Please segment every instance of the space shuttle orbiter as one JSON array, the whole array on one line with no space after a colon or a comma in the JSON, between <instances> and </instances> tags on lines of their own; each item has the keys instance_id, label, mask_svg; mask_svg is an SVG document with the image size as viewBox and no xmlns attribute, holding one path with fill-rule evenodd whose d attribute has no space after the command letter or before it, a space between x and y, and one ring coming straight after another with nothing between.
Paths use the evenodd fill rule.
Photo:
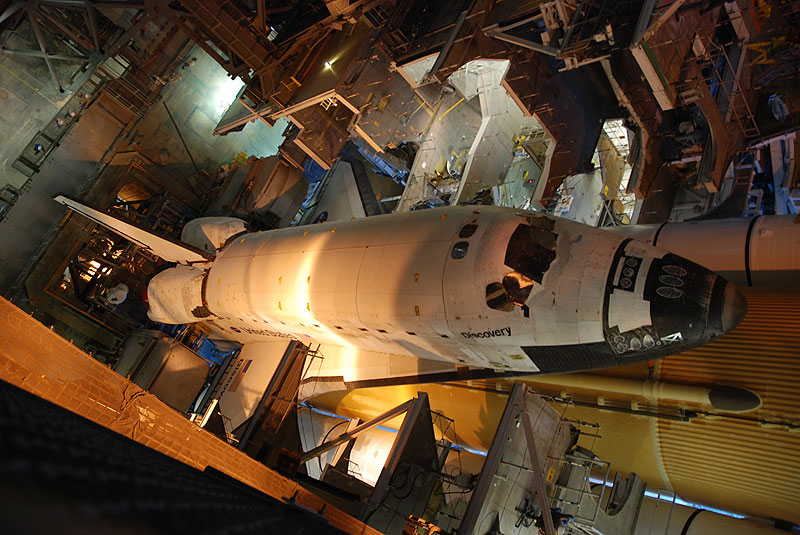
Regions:
<instances>
[{"instance_id":1,"label":"space shuttle orbiter","mask_svg":"<svg viewBox=\"0 0 800 535\"><path fill-rule=\"evenodd\" d=\"M63 197L56 200L129 237L178 265L156 274L148 285L149 317L154 321L173 324L204 322L212 331L211 338L251 344L283 337L321 345L324 357L304 383L317 389L442 380L501 374L559 373L610 367L667 356L708 342L733 329L745 315L746 302L733 285L700 265L642 242L576 222L527 211L487 206L450 207L247 234L241 221L230 218L202 218L188 223L181 237L188 245L169 242Z\"/></svg>"}]
</instances>

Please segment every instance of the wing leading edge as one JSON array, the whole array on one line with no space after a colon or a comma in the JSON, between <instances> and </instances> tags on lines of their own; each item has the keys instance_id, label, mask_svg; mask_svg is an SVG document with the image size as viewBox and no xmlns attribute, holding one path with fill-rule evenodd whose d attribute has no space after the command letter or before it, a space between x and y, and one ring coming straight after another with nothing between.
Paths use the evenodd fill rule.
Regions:
<instances>
[{"instance_id":1,"label":"wing leading edge","mask_svg":"<svg viewBox=\"0 0 800 535\"><path fill-rule=\"evenodd\" d=\"M63 196L59 195L54 200L81 214L95 222L109 229L167 261L185 264L197 262L205 262L213 260L213 256L181 243L176 243L136 227L119 219L79 203Z\"/></svg>"}]
</instances>

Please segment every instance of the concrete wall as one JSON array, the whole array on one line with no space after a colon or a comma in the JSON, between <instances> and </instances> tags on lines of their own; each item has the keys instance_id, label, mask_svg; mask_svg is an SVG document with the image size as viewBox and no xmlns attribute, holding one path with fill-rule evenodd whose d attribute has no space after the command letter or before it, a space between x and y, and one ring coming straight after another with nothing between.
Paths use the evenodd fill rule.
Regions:
<instances>
[{"instance_id":1,"label":"concrete wall","mask_svg":"<svg viewBox=\"0 0 800 535\"><path fill-rule=\"evenodd\" d=\"M56 195L61 194L74 197L78 194L95 171L107 150L131 119L132 114L120 106L110 96L102 95L97 102L86 111L81 119L62 140L60 148L51 154L37 174L32 177L28 191L23 194L0 224L0 250L4 251L0 265L0 292L6 293L37 250L49 231L64 215L65 209L51 199Z\"/></svg>"}]
</instances>

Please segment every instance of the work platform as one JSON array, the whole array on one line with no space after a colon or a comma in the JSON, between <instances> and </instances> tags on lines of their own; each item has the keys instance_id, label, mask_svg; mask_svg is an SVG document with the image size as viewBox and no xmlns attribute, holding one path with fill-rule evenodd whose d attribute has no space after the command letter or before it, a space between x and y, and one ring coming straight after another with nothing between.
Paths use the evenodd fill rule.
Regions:
<instances>
[{"instance_id":1,"label":"work platform","mask_svg":"<svg viewBox=\"0 0 800 535\"><path fill-rule=\"evenodd\" d=\"M73 419L81 426L97 425L169 457L197 471L215 470L247 488L251 488L287 507L297 506L309 515L315 514L336 529L349 533L377 533L309 492L296 483L280 475L199 427L155 397L93 359L3 298L0 302L0 379L5 382L66 410L78 417ZM132 477L138 468L134 465L126 467L127 477ZM50 426L69 425L57 419ZM38 492L48 492L46 485ZM4 438L10 439L14 436L3 434Z\"/></svg>"}]
</instances>

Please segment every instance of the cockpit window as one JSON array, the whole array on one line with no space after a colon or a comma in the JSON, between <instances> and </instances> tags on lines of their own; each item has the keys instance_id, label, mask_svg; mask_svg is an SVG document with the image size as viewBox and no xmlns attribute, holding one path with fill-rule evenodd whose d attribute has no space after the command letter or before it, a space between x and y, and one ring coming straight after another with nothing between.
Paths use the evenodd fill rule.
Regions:
<instances>
[{"instance_id":1,"label":"cockpit window","mask_svg":"<svg viewBox=\"0 0 800 535\"><path fill-rule=\"evenodd\" d=\"M465 241L461 241L456 243L453 247L451 251L451 257L454 259L460 259L465 257L467 253L469 247L469 243Z\"/></svg>"},{"instance_id":2,"label":"cockpit window","mask_svg":"<svg viewBox=\"0 0 800 535\"><path fill-rule=\"evenodd\" d=\"M509 241L504 262L510 268L531 280L541 284L544 274L549 268L556 255L556 242L558 235L552 231L554 223L546 218L542 218L541 224L537 218L537 226L521 224L516 228Z\"/></svg>"},{"instance_id":3,"label":"cockpit window","mask_svg":"<svg viewBox=\"0 0 800 535\"><path fill-rule=\"evenodd\" d=\"M478 225L471 223L466 225L465 225L460 229L459 234L459 238L469 238L474 234L477 229Z\"/></svg>"}]
</instances>

